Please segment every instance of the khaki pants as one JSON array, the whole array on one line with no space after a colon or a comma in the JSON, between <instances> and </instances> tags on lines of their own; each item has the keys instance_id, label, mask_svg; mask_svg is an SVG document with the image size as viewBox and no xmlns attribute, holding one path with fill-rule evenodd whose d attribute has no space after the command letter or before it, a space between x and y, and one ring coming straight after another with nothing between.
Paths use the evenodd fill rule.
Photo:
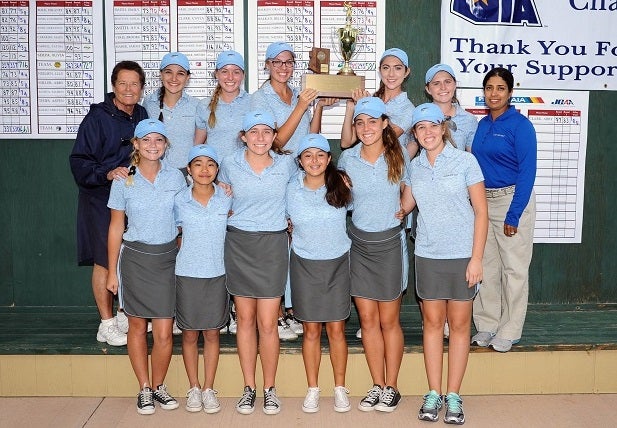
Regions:
<instances>
[{"instance_id":1,"label":"khaki pants","mask_svg":"<svg viewBox=\"0 0 617 428\"><path fill-rule=\"evenodd\" d=\"M519 221L517 232L514 236L508 237L503 234L505 216L511 203L513 194L509 194L487 199L489 220L488 234L483 261L483 283L473 305L473 320L478 331L494 333L501 338L515 341L521 338L527 309L529 285L528 280L533 247L533 237L536 213L535 200L535 193L532 192L530 200Z\"/></svg>"}]
</instances>

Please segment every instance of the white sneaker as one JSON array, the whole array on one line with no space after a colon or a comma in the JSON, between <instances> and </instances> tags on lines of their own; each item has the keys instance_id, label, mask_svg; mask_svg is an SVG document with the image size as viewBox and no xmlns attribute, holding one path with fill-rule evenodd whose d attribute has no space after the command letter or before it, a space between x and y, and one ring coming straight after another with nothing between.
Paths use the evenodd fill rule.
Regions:
<instances>
[{"instance_id":1,"label":"white sneaker","mask_svg":"<svg viewBox=\"0 0 617 428\"><path fill-rule=\"evenodd\" d=\"M443 334L445 339L449 339L449 334L450 334L448 321L446 319L444 326L444 332Z\"/></svg>"},{"instance_id":2,"label":"white sneaker","mask_svg":"<svg viewBox=\"0 0 617 428\"><path fill-rule=\"evenodd\" d=\"M303 324L294 318L294 316L290 314L285 317L285 321L289 326L292 331L297 335L302 335L303 333Z\"/></svg>"},{"instance_id":3,"label":"white sneaker","mask_svg":"<svg viewBox=\"0 0 617 428\"><path fill-rule=\"evenodd\" d=\"M348 397L349 391L343 386L338 386L334 388L334 410L337 412L347 412L351 410L351 405Z\"/></svg>"},{"instance_id":4,"label":"white sneaker","mask_svg":"<svg viewBox=\"0 0 617 428\"><path fill-rule=\"evenodd\" d=\"M188 412L197 412L201 411L202 407L202 393L201 389L196 386L190 389L187 393L187 400L185 408Z\"/></svg>"},{"instance_id":5,"label":"white sneaker","mask_svg":"<svg viewBox=\"0 0 617 428\"><path fill-rule=\"evenodd\" d=\"M229 334L236 334L237 332L237 321L233 318L231 318L228 326L228 330Z\"/></svg>"},{"instance_id":6,"label":"white sneaker","mask_svg":"<svg viewBox=\"0 0 617 428\"><path fill-rule=\"evenodd\" d=\"M96 339L100 342L105 342L112 346L125 346L127 343L127 335L121 332L118 328L114 320L111 324L105 326L105 323L101 322L98 329Z\"/></svg>"},{"instance_id":7,"label":"white sneaker","mask_svg":"<svg viewBox=\"0 0 617 428\"><path fill-rule=\"evenodd\" d=\"M305 398L302 407L303 412L308 413L314 413L319 411L319 401L320 389L317 387L309 387Z\"/></svg>"},{"instance_id":8,"label":"white sneaker","mask_svg":"<svg viewBox=\"0 0 617 428\"><path fill-rule=\"evenodd\" d=\"M128 323L128 319L124 312L125 311L117 311L117 316L116 314L115 321L117 326L120 332L121 332L127 335L129 326Z\"/></svg>"},{"instance_id":9,"label":"white sneaker","mask_svg":"<svg viewBox=\"0 0 617 428\"><path fill-rule=\"evenodd\" d=\"M278 331L279 339L283 341L294 340L298 338L298 335L292 331L290 327L281 316L278 320Z\"/></svg>"},{"instance_id":10,"label":"white sneaker","mask_svg":"<svg viewBox=\"0 0 617 428\"><path fill-rule=\"evenodd\" d=\"M356 338L361 339L362 337L362 333L361 328L359 328L356 333Z\"/></svg>"},{"instance_id":11,"label":"white sneaker","mask_svg":"<svg viewBox=\"0 0 617 428\"><path fill-rule=\"evenodd\" d=\"M221 407L216 395L218 392L212 389L208 388L203 391L202 392L201 396L205 413L210 414L216 413L220 411Z\"/></svg>"},{"instance_id":12,"label":"white sneaker","mask_svg":"<svg viewBox=\"0 0 617 428\"><path fill-rule=\"evenodd\" d=\"M147 324L147 331L148 333L152 332L152 323L150 320Z\"/></svg>"},{"instance_id":13,"label":"white sneaker","mask_svg":"<svg viewBox=\"0 0 617 428\"><path fill-rule=\"evenodd\" d=\"M174 319L172 331L173 336L174 335L181 335L182 333L182 331L178 326L175 319Z\"/></svg>"}]
</instances>

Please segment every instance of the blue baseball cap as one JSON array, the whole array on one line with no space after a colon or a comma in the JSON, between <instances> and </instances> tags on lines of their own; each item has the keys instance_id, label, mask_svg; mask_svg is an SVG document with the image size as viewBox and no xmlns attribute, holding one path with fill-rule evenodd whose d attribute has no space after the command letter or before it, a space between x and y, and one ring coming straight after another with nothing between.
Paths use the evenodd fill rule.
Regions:
<instances>
[{"instance_id":1,"label":"blue baseball cap","mask_svg":"<svg viewBox=\"0 0 617 428\"><path fill-rule=\"evenodd\" d=\"M331 152L329 142L323 135L319 134L307 134L301 138L297 151L298 154L300 154L307 149L312 148L316 148L321 150L325 152Z\"/></svg>"},{"instance_id":2,"label":"blue baseball cap","mask_svg":"<svg viewBox=\"0 0 617 428\"><path fill-rule=\"evenodd\" d=\"M384 102L380 98L371 96L360 99L357 102L354 110L353 119L354 119L361 114L366 114L374 118L379 118L386 113L386 108Z\"/></svg>"},{"instance_id":3,"label":"blue baseball cap","mask_svg":"<svg viewBox=\"0 0 617 428\"><path fill-rule=\"evenodd\" d=\"M456 78L454 70L449 65L439 63L441 64L436 64L429 68L425 76L425 83L427 84L431 82L436 74L441 71L444 71L448 73L456 80Z\"/></svg>"},{"instance_id":4,"label":"blue baseball cap","mask_svg":"<svg viewBox=\"0 0 617 428\"><path fill-rule=\"evenodd\" d=\"M243 58L241 54L233 50L227 50L219 53L216 63L216 69L218 70L228 65L234 65L240 68L244 71L245 67Z\"/></svg>"},{"instance_id":5,"label":"blue baseball cap","mask_svg":"<svg viewBox=\"0 0 617 428\"><path fill-rule=\"evenodd\" d=\"M416 107L412 112L412 127L416 125L419 122L424 121L428 121L434 123L440 123L444 122L445 118L444 114L441 110L436 104L432 103L425 103Z\"/></svg>"},{"instance_id":6,"label":"blue baseball cap","mask_svg":"<svg viewBox=\"0 0 617 428\"><path fill-rule=\"evenodd\" d=\"M189 163L196 158L200 156L205 156L211 159L219 165L219 158L217 152L213 148L206 144L194 145L190 150L188 158L188 163Z\"/></svg>"},{"instance_id":7,"label":"blue baseball cap","mask_svg":"<svg viewBox=\"0 0 617 428\"><path fill-rule=\"evenodd\" d=\"M170 65L178 65L188 72L190 71L190 64L187 56L179 52L172 52L165 55L162 59L160 65L160 70L164 69Z\"/></svg>"},{"instance_id":8,"label":"blue baseball cap","mask_svg":"<svg viewBox=\"0 0 617 428\"><path fill-rule=\"evenodd\" d=\"M407 67L408 67L408 57L407 53L402 50L398 48L391 48L384 51L384 52L381 57L380 62L381 63L385 57L389 56L393 56L397 58Z\"/></svg>"},{"instance_id":9,"label":"blue baseball cap","mask_svg":"<svg viewBox=\"0 0 617 428\"><path fill-rule=\"evenodd\" d=\"M285 51L289 51L295 59L295 54L291 45L285 42L280 41L278 42L272 42L267 48L266 53L265 60L276 58L281 52Z\"/></svg>"},{"instance_id":10,"label":"blue baseball cap","mask_svg":"<svg viewBox=\"0 0 617 428\"><path fill-rule=\"evenodd\" d=\"M134 132L134 136L138 138L142 138L147 135L151 133L158 133L168 138L167 132L165 126L161 121L154 119L144 119L138 123L136 127Z\"/></svg>"},{"instance_id":11,"label":"blue baseball cap","mask_svg":"<svg viewBox=\"0 0 617 428\"><path fill-rule=\"evenodd\" d=\"M161 65L159 70L162 70L169 65L173 64L178 65L183 68L187 71L191 71L191 65L188 58L183 53L177 52L171 52L166 54L161 61Z\"/></svg>"},{"instance_id":12,"label":"blue baseball cap","mask_svg":"<svg viewBox=\"0 0 617 428\"><path fill-rule=\"evenodd\" d=\"M269 112L263 111L251 111L246 113L243 119L242 130L247 131L258 124L266 125L273 129L276 129L276 123L274 118Z\"/></svg>"}]
</instances>

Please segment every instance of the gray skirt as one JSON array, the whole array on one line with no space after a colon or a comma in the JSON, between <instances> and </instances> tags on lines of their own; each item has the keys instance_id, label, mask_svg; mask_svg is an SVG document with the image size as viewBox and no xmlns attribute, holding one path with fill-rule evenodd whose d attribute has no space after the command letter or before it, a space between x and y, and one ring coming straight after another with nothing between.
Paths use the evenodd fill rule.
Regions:
<instances>
[{"instance_id":1,"label":"gray skirt","mask_svg":"<svg viewBox=\"0 0 617 428\"><path fill-rule=\"evenodd\" d=\"M415 256L416 288L416 292L419 298L423 300L456 300L465 301L472 300L475 296L477 292L477 286L469 288L465 276L469 258L459 259L432 259Z\"/></svg>"},{"instance_id":2,"label":"gray skirt","mask_svg":"<svg viewBox=\"0 0 617 428\"><path fill-rule=\"evenodd\" d=\"M349 317L351 308L349 251L336 259L326 260L313 260L301 258L292 251L290 257L291 296L293 301L294 317L302 321L313 322L328 322L344 320Z\"/></svg>"},{"instance_id":3,"label":"gray skirt","mask_svg":"<svg viewBox=\"0 0 617 428\"><path fill-rule=\"evenodd\" d=\"M271 232L251 232L238 229L234 227L228 226L225 242L224 253L224 260L227 279L226 280L227 289L230 294L235 296L257 298L275 298L284 295L287 278L289 261L288 238L286 230Z\"/></svg>"},{"instance_id":4,"label":"gray skirt","mask_svg":"<svg viewBox=\"0 0 617 428\"><path fill-rule=\"evenodd\" d=\"M401 227L397 227L380 232L368 232L360 230L351 223L348 228L348 234L352 242L350 254L351 278L351 296L380 301L392 301L400 297L406 286L406 268L408 261L404 260L407 253L406 245L401 237Z\"/></svg>"},{"instance_id":5,"label":"gray skirt","mask_svg":"<svg viewBox=\"0 0 617 428\"><path fill-rule=\"evenodd\" d=\"M143 318L173 318L175 308L175 261L178 250L175 240L165 244L153 245L136 242L122 242L118 265L120 284L120 300L126 314L131 316Z\"/></svg>"},{"instance_id":6,"label":"gray skirt","mask_svg":"<svg viewBox=\"0 0 617 428\"><path fill-rule=\"evenodd\" d=\"M182 276L176 276L176 321L178 326L184 330L200 330L220 329L226 324L229 318L229 298L225 284L225 275L213 278L198 278Z\"/></svg>"}]
</instances>

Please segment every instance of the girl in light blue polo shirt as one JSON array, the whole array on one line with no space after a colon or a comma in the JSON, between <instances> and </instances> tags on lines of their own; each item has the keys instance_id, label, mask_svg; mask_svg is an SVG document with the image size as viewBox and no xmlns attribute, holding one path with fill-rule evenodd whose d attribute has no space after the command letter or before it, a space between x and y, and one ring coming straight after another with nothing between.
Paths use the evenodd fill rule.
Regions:
<instances>
[{"instance_id":1,"label":"girl in light blue polo shirt","mask_svg":"<svg viewBox=\"0 0 617 428\"><path fill-rule=\"evenodd\" d=\"M428 69L425 76L425 89L428 96L433 103L440 107L446 119L454 145L457 149L464 150L471 152L471 148L476 130L478 126L478 122L475 116L463 109L460 105L456 96L456 78L453 68L446 64L436 64Z\"/></svg>"},{"instance_id":2,"label":"girl in light blue polo shirt","mask_svg":"<svg viewBox=\"0 0 617 428\"><path fill-rule=\"evenodd\" d=\"M443 332L446 317L450 326L447 387L444 422L455 424L464 424L464 415L459 392L468 359L473 300L483 276L482 261L488 226L488 213L482 172L474 156L463 150L457 150L451 143L450 130L441 109L434 102L417 106L413 114L413 134L424 150L410 163L410 179L413 198L418 207L418 224L415 244L416 292L422 303L424 360L430 390L424 397L424 402L418 414L420 420L436 421L442 404Z\"/></svg>"},{"instance_id":3,"label":"girl in light blue polo shirt","mask_svg":"<svg viewBox=\"0 0 617 428\"><path fill-rule=\"evenodd\" d=\"M294 315L303 322L304 330L302 351L307 379L308 389L302 408L305 413L318 412L320 390L318 386L319 365L321 358L321 336L323 325L326 330L330 347L330 354L334 375L334 409L338 412L348 412L351 408L345 386L345 378L347 359L347 345L345 337L345 320L349 317L351 304L350 291L349 251L351 242L346 232L347 209L351 202L351 182L344 172L336 169L332 162L328 140L320 134L308 134L300 140L298 161L302 171L292 179L287 188L287 211L293 226L290 262L291 291L294 304Z\"/></svg>"},{"instance_id":4,"label":"girl in light blue polo shirt","mask_svg":"<svg viewBox=\"0 0 617 428\"><path fill-rule=\"evenodd\" d=\"M160 75L162 86L144 98L143 105L147 111L150 118L155 118L164 123L169 136L170 145L165 155L165 161L175 168L181 169L186 176L186 159L195 139L195 117L199 100L185 92L190 79L190 63L186 55L179 52L172 52L163 56L160 65Z\"/></svg>"},{"instance_id":5,"label":"girl in light blue polo shirt","mask_svg":"<svg viewBox=\"0 0 617 428\"><path fill-rule=\"evenodd\" d=\"M106 288L115 294L119 292L120 298L129 323L127 346L130 360L140 388L137 403L137 411L141 414L152 414L155 410L155 401L165 410L178 408L178 402L167 393L164 381L172 354L172 329L175 306L175 262L177 251L176 237L178 233L174 220L173 209L175 195L187 186L181 172L161 160L169 144L164 123L154 119L146 119L138 123L135 131L128 178L113 181L108 206L111 210L108 244L109 271ZM152 349L152 382L149 374L148 361L147 326L149 317L152 319L153 344Z\"/></svg>"},{"instance_id":6,"label":"girl in light blue polo shirt","mask_svg":"<svg viewBox=\"0 0 617 428\"><path fill-rule=\"evenodd\" d=\"M195 144L207 144L214 149L221 159L243 147L243 143L240 137L243 117L249 110L250 97L242 87L245 76L245 67L243 58L241 54L232 50L220 52L217 58L214 75L217 80L217 84L211 96L199 102L196 115L196 123Z\"/></svg>"},{"instance_id":7,"label":"girl in light blue polo shirt","mask_svg":"<svg viewBox=\"0 0 617 428\"><path fill-rule=\"evenodd\" d=\"M401 397L397 387L398 375L403 354L403 334L400 324L400 307L402 295L407 286L408 265L407 246L401 220L411 209L411 196L406 175L407 156L390 125L383 101L377 97L366 97L357 101L354 112L354 129L361 143L343 152L337 166L348 174L352 182L353 210L349 233L352 242L351 253L351 290L360 318L363 344L372 378L373 386L359 404L359 410L391 412L396 409Z\"/></svg>"},{"instance_id":8,"label":"girl in light blue polo shirt","mask_svg":"<svg viewBox=\"0 0 617 428\"><path fill-rule=\"evenodd\" d=\"M218 172L219 156L209 145L196 145L189 151L187 171L192 178L192 185L176 195L174 207L175 220L182 233L182 242L176 263L176 322L182 330L182 350L184 363L189 381L189 389L187 396L186 410L190 412L199 412L202 408L207 413L217 413L221 408L213 388L219 357L219 344L220 328L227 323L229 315L229 300L225 285L224 246L228 214L231 207L231 200L220 187L213 185ZM204 336L204 376L203 391L198 378L198 341L201 330Z\"/></svg>"},{"instance_id":9,"label":"girl in light blue polo shirt","mask_svg":"<svg viewBox=\"0 0 617 428\"><path fill-rule=\"evenodd\" d=\"M408 55L402 50L398 48L390 48L383 52L379 64L379 73L381 78L378 90L372 95L384 101L389 119L389 123L402 146L407 148L409 140L409 133L411 126L411 113L414 107L404 90L404 84L410 74ZM370 96L369 91L357 89L353 93L351 99L347 101L345 116L341 133L341 147L344 149L356 144L359 139L356 134L353 124L353 115L356 102L361 98Z\"/></svg>"},{"instance_id":10,"label":"girl in light blue polo shirt","mask_svg":"<svg viewBox=\"0 0 617 428\"><path fill-rule=\"evenodd\" d=\"M246 114L243 121L242 139L247 147L223 159L218 180L231 186L233 190L232 214L228 220L228 229L225 241L225 269L227 277L227 289L234 298L237 314L237 345L244 382L243 395L235 407L240 414L249 414L254 411L256 394L255 366L258 348L263 372L264 392L263 410L267 415L280 413L280 402L276 394L275 381L279 352L279 341L277 323L281 297L284 292L288 269L288 246L287 223L285 212L285 195L288 181L297 171L295 160L290 156L271 151L276 132L275 118L266 111L253 111Z\"/></svg>"}]
</instances>

